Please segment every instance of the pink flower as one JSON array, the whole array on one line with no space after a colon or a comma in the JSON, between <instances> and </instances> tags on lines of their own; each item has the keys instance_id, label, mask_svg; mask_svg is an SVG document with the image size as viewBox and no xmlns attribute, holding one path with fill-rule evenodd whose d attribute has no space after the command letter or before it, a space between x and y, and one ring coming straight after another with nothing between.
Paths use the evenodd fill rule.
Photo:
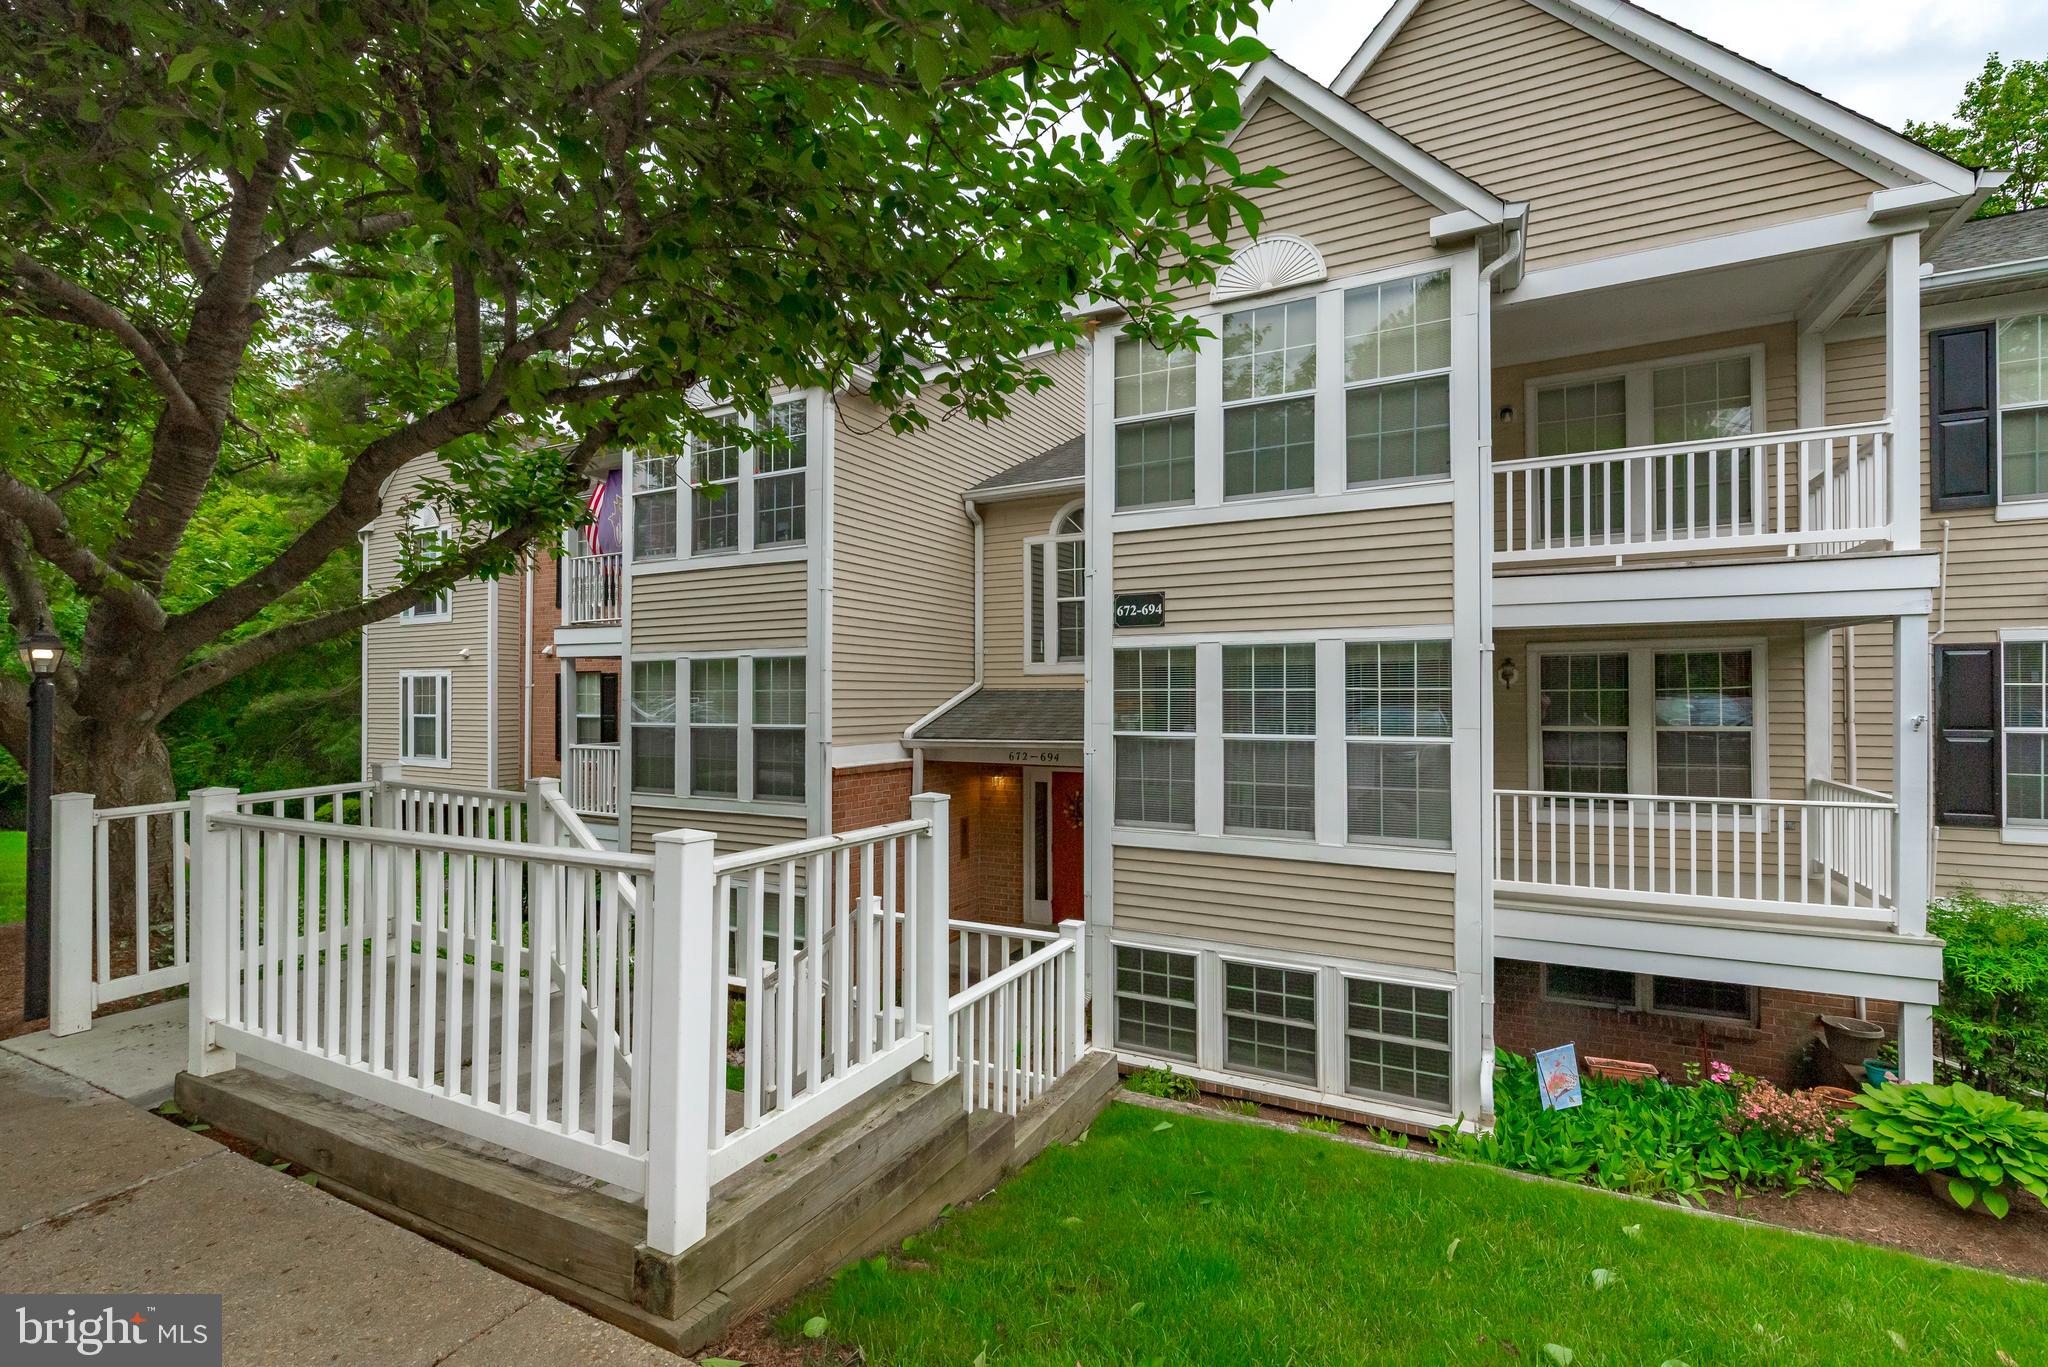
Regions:
<instances>
[{"instance_id":1,"label":"pink flower","mask_svg":"<svg viewBox=\"0 0 2048 1367\"><path fill-rule=\"evenodd\" d=\"M1713 1060L1709 1068L1709 1080L1716 1084L1724 1084L1730 1081L1734 1076L1734 1069L1724 1062L1719 1060Z\"/></svg>"}]
</instances>

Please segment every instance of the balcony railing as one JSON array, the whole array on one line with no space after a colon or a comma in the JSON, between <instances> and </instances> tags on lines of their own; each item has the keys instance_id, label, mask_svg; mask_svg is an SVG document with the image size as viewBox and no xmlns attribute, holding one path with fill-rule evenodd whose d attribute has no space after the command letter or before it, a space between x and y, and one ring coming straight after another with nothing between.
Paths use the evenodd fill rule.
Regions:
<instances>
[{"instance_id":1,"label":"balcony railing","mask_svg":"<svg viewBox=\"0 0 2048 1367\"><path fill-rule=\"evenodd\" d=\"M570 806L580 815L616 816L618 807L619 746L615 744L572 744L567 750L563 767L563 789Z\"/></svg>"},{"instance_id":2,"label":"balcony railing","mask_svg":"<svg viewBox=\"0 0 2048 1367\"><path fill-rule=\"evenodd\" d=\"M576 556L561 563L564 580L564 625L599 625L618 624L621 619L621 553Z\"/></svg>"},{"instance_id":3,"label":"balcony railing","mask_svg":"<svg viewBox=\"0 0 2048 1367\"><path fill-rule=\"evenodd\" d=\"M1889 925L1893 917L1893 876L1898 810L1889 795L1816 780L1805 800L1684 798L1650 795L1598 795L1508 790L1496 791L1494 875L1497 892L1697 913L1797 913Z\"/></svg>"},{"instance_id":4,"label":"balcony railing","mask_svg":"<svg viewBox=\"0 0 2048 1367\"><path fill-rule=\"evenodd\" d=\"M1799 556L1832 555L1892 539L1893 507L1889 423L1811 429L1502 462L1495 464L1496 562L1503 565L1632 559L1675 554L1709 555L1772 550Z\"/></svg>"}]
</instances>

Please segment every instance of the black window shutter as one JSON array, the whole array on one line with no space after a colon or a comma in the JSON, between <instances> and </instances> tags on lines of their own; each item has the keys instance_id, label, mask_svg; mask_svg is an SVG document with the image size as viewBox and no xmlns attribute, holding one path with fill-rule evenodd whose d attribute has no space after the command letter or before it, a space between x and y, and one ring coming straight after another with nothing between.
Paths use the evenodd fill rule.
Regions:
<instances>
[{"instance_id":1,"label":"black window shutter","mask_svg":"<svg viewBox=\"0 0 2048 1367\"><path fill-rule=\"evenodd\" d=\"M1996 401L1992 327L1988 324L1933 332L1929 338L1929 385L1931 460L1931 507L1935 511L1993 506L1997 497L1994 427ZM1909 415L1894 415L1900 421L1909 420Z\"/></svg>"},{"instance_id":2,"label":"black window shutter","mask_svg":"<svg viewBox=\"0 0 2048 1367\"><path fill-rule=\"evenodd\" d=\"M1938 824L1956 826L1998 826L2001 818L2001 747L2000 648L1997 644L1936 646L1936 728L1935 799Z\"/></svg>"},{"instance_id":3,"label":"black window shutter","mask_svg":"<svg viewBox=\"0 0 2048 1367\"><path fill-rule=\"evenodd\" d=\"M561 758L563 718L563 687L561 670L558 668L553 671L554 681L553 689L554 697L553 717L554 721L551 731L549 750L559 765Z\"/></svg>"},{"instance_id":4,"label":"black window shutter","mask_svg":"<svg viewBox=\"0 0 2048 1367\"><path fill-rule=\"evenodd\" d=\"M617 744L618 737L619 675L610 673L599 674L600 682L600 744Z\"/></svg>"}]
</instances>

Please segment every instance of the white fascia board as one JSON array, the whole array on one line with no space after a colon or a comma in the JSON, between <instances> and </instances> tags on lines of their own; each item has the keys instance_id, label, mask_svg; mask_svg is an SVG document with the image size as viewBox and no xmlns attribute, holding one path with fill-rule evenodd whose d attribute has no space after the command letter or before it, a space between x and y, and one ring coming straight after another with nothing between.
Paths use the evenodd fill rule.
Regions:
<instances>
[{"instance_id":1,"label":"white fascia board","mask_svg":"<svg viewBox=\"0 0 2048 1367\"><path fill-rule=\"evenodd\" d=\"M2048 257L2036 257L1947 272L1934 273L1921 277L1922 294L1949 288L2022 280L2048 273Z\"/></svg>"},{"instance_id":2,"label":"white fascia board","mask_svg":"<svg viewBox=\"0 0 2048 1367\"><path fill-rule=\"evenodd\" d=\"M1495 629L1514 630L1574 625L1590 619L1621 625L1664 624L1681 629L1686 623L1804 620L1853 622L1928 612L1939 577L1939 555L1930 551L1802 561L1768 557L1738 562L1494 575Z\"/></svg>"},{"instance_id":3,"label":"white fascia board","mask_svg":"<svg viewBox=\"0 0 2048 1367\"><path fill-rule=\"evenodd\" d=\"M903 744L907 746L916 743L918 732L925 726L982 689L984 683L977 679L911 723L905 730Z\"/></svg>"},{"instance_id":4,"label":"white fascia board","mask_svg":"<svg viewBox=\"0 0 2048 1367\"><path fill-rule=\"evenodd\" d=\"M1085 475L1034 481L988 489L977 489L962 495L963 503L976 506L994 502L1023 499L1064 492L1078 492L1085 488Z\"/></svg>"},{"instance_id":5,"label":"white fascia board","mask_svg":"<svg viewBox=\"0 0 2048 1367\"><path fill-rule=\"evenodd\" d=\"M1379 21L1330 84L1330 89L1341 98L1346 96L1419 6L1421 0L1396 0Z\"/></svg>"},{"instance_id":6,"label":"white fascia board","mask_svg":"<svg viewBox=\"0 0 2048 1367\"><path fill-rule=\"evenodd\" d=\"M1448 215L1468 211L1488 226L1498 225L1507 214L1507 204L1489 191L1403 138L1285 61L1269 57L1250 67L1240 84L1241 121L1226 141L1232 144L1267 99L1277 99L1296 115Z\"/></svg>"}]
</instances>

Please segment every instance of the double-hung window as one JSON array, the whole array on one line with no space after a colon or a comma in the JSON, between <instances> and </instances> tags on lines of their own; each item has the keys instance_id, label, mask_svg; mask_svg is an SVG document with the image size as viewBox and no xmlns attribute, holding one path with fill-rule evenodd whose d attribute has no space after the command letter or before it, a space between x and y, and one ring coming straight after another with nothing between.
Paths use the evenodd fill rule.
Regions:
<instances>
[{"instance_id":1,"label":"double-hung window","mask_svg":"<svg viewBox=\"0 0 2048 1367\"><path fill-rule=\"evenodd\" d=\"M1539 652L1537 670L1538 763L1543 791L1594 795L1640 793L1673 797L1742 800L1758 796L1757 700L1762 674L1755 647L1718 647L1664 651L1649 647Z\"/></svg>"},{"instance_id":2,"label":"double-hung window","mask_svg":"<svg viewBox=\"0 0 2048 1367\"><path fill-rule=\"evenodd\" d=\"M805 661L798 657L765 657L752 660L752 720L754 795L760 799L801 800L805 792L805 720L806 706Z\"/></svg>"},{"instance_id":3,"label":"double-hung window","mask_svg":"<svg viewBox=\"0 0 2048 1367\"><path fill-rule=\"evenodd\" d=\"M689 735L690 754L689 787L691 795L738 798L739 660L730 658L690 660Z\"/></svg>"},{"instance_id":4,"label":"double-hung window","mask_svg":"<svg viewBox=\"0 0 2048 1367\"><path fill-rule=\"evenodd\" d=\"M1196 358L1194 350L1163 351L1136 337L1119 337L1114 348L1114 445L1115 507L1122 509L1192 503L1194 497Z\"/></svg>"},{"instance_id":5,"label":"double-hung window","mask_svg":"<svg viewBox=\"0 0 2048 1367\"><path fill-rule=\"evenodd\" d=\"M1670 796L1745 798L1753 796L1754 687L1751 652L1744 650L1658 653L1654 658L1656 792Z\"/></svg>"},{"instance_id":6,"label":"double-hung window","mask_svg":"<svg viewBox=\"0 0 2048 1367\"><path fill-rule=\"evenodd\" d=\"M2011 501L2048 499L2048 315L2034 315L2001 320L1996 333L1998 384L2000 471L1999 498Z\"/></svg>"},{"instance_id":7,"label":"double-hung window","mask_svg":"<svg viewBox=\"0 0 2048 1367\"><path fill-rule=\"evenodd\" d=\"M1197 956L1145 947L1117 946L1116 951L1115 1030L1116 1046L1156 1055L1190 1061L1196 1058L1198 1037Z\"/></svg>"},{"instance_id":8,"label":"double-hung window","mask_svg":"<svg viewBox=\"0 0 2048 1367\"><path fill-rule=\"evenodd\" d=\"M574 674L574 725L575 743L581 745L615 744L617 740L617 675L590 671L580 671Z\"/></svg>"},{"instance_id":9,"label":"double-hung window","mask_svg":"<svg viewBox=\"0 0 2048 1367\"><path fill-rule=\"evenodd\" d=\"M1344 298L1344 362L1347 483L1352 486L1448 476L1450 459L1449 398L1451 351L1449 272L1439 272L1347 291Z\"/></svg>"},{"instance_id":10,"label":"double-hung window","mask_svg":"<svg viewBox=\"0 0 2048 1367\"><path fill-rule=\"evenodd\" d=\"M1316 991L1317 971L1225 960L1224 968L1224 1057L1228 1068L1314 1085L1318 1079Z\"/></svg>"},{"instance_id":11,"label":"double-hung window","mask_svg":"<svg viewBox=\"0 0 2048 1367\"><path fill-rule=\"evenodd\" d=\"M2048 642L2038 641L2008 641L2003 645L2002 711L2005 740L2005 819L2016 824L2048 824Z\"/></svg>"},{"instance_id":12,"label":"double-hung window","mask_svg":"<svg viewBox=\"0 0 2048 1367\"><path fill-rule=\"evenodd\" d=\"M1085 521L1083 510L1077 507L1062 512L1055 520L1048 536L1026 540L1026 610L1027 660L1031 665L1080 666L1085 658L1085 608L1086 564Z\"/></svg>"},{"instance_id":13,"label":"double-hung window","mask_svg":"<svg viewBox=\"0 0 2048 1367\"><path fill-rule=\"evenodd\" d=\"M1225 314L1222 319L1223 479L1225 498L1309 491L1315 484L1316 300L1312 298Z\"/></svg>"},{"instance_id":14,"label":"double-hung window","mask_svg":"<svg viewBox=\"0 0 2048 1367\"><path fill-rule=\"evenodd\" d=\"M1446 990L1346 977L1346 1088L1355 1094L1417 1102L1441 1109L1450 1104L1450 993Z\"/></svg>"},{"instance_id":15,"label":"double-hung window","mask_svg":"<svg viewBox=\"0 0 2048 1367\"><path fill-rule=\"evenodd\" d=\"M1195 651L1189 647L1120 649L1115 653L1113 699L1116 765L1115 816L1118 823L1193 830L1195 813Z\"/></svg>"},{"instance_id":16,"label":"double-hung window","mask_svg":"<svg viewBox=\"0 0 2048 1367\"><path fill-rule=\"evenodd\" d=\"M1451 715L1450 649L1447 641L1349 643L1346 648L1345 708L1347 761L1347 832L1352 841L1397 841L1449 846L1451 815L1450 780Z\"/></svg>"},{"instance_id":17,"label":"double-hung window","mask_svg":"<svg viewBox=\"0 0 2048 1367\"><path fill-rule=\"evenodd\" d=\"M440 560L451 537L435 509L428 507L417 510L410 520L405 548L420 568L430 568ZM399 620L409 622L448 621L452 615L453 597L452 588L443 588L418 604L400 611Z\"/></svg>"},{"instance_id":18,"label":"double-hung window","mask_svg":"<svg viewBox=\"0 0 2048 1367\"><path fill-rule=\"evenodd\" d=\"M672 660L643 660L632 663L630 697L631 743L631 788L638 792L671 793L676 791L677 663Z\"/></svg>"},{"instance_id":19,"label":"double-hung window","mask_svg":"<svg viewBox=\"0 0 2048 1367\"><path fill-rule=\"evenodd\" d=\"M775 438L756 445L756 472L754 480L755 525L754 547L802 544L806 534L806 481L808 404L802 398L775 405L770 425Z\"/></svg>"},{"instance_id":20,"label":"double-hung window","mask_svg":"<svg viewBox=\"0 0 2048 1367\"><path fill-rule=\"evenodd\" d=\"M1542 789L1551 792L1617 794L1629 792L1630 707L1629 702L1630 659L1626 652L1602 652L1542 655L1538 672Z\"/></svg>"},{"instance_id":21,"label":"double-hung window","mask_svg":"<svg viewBox=\"0 0 2048 1367\"><path fill-rule=\"evenodd\" d=\"M634 456L631 462L632 511L634 557L642 560L674 557L678 552L678 459L674 455L642 453Z\"/></svg>"},{"instance_id":22,"label":"double-hung window","mask_svg":"<svg viewBox=\"0 0 2048 1367\"><path fill-rule=\"evenodd\" d=\"M730 433L713 438L698 437L691 442L691 554L697 556L738 550L741 523L738 486L744 450L739 440Z\"/></svg>"},{"instance_id":23,"label":"double-hung window","mask_svg":"<svg viewBox=\"0 0 2048 1367\"><path fill-rule=\"evenodd\" d=\"M400 711L401 761L414 764L447 765L451 758L450 718L452 682L449 671L402 672L400 676Z\"/></svg>"},{"instance_id":24,"label":"double-hung window","mask_svg":"<svg viewBox=\"0 0 2048 1367\"><path fill-rule=\"evenodd\" d=\"M1314 832L1316 696L1315 646L1305 643L1223 647L1222 711L1225 831L1307 836Z\"/></svg>"}]
</instances>

